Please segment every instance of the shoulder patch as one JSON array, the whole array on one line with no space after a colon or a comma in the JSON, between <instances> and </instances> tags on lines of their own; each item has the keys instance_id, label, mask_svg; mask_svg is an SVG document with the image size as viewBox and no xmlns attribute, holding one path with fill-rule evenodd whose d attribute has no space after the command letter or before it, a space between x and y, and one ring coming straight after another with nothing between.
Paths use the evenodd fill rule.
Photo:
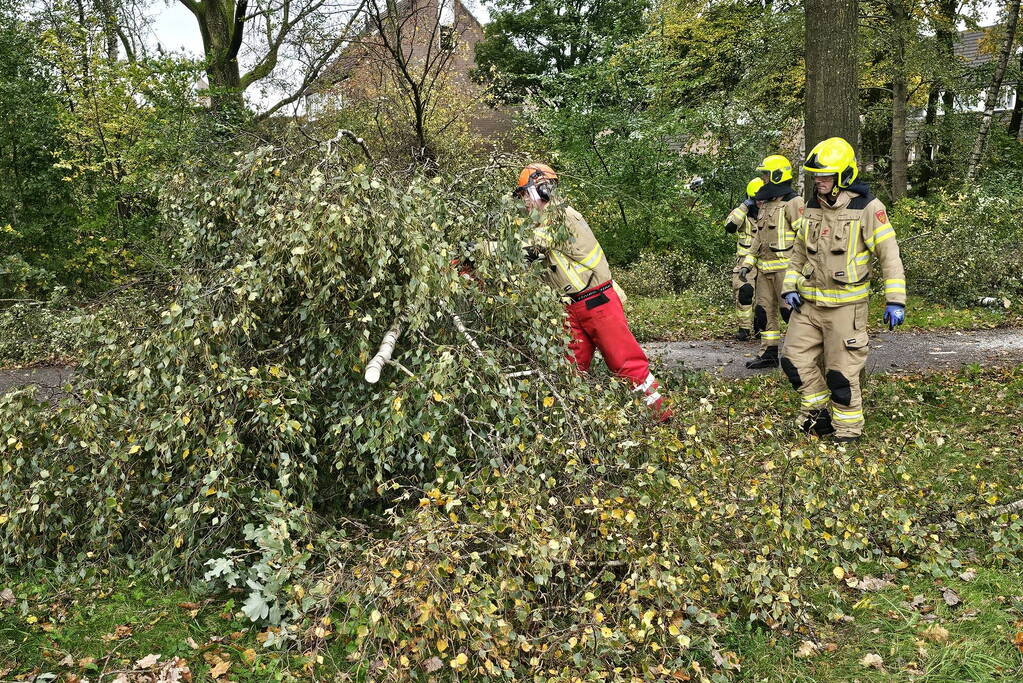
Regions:
<instances>
[{"instance_id":1,"label":"shoulder patch","mask_svg":"<svg viewBox=\"0 0 1023 683\"><path fill-rule=\"evenodd\" d=\"M874 214L880 224L887 224L889 221L885 209L880 209Z\"/></svg>"}]
</instances>

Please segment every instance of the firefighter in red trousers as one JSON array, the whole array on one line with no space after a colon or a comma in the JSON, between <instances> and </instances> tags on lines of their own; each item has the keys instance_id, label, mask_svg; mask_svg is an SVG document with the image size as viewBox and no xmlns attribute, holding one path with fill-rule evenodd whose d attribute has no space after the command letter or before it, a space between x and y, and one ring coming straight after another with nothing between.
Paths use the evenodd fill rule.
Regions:
<instances>
[{"instance_id":1,"label":"firefighter in red trousers","mask_svg":"<svg viewBox=\"0 0 1023 683\"><path fill-rule=\"evenodd\" d=\"M561 296L566 305L568 321L571 331L570 356L581 371L588 371L596 350L600 351L608 367L613 373L630 381L635 391L641 393L657 419L667 421L672 414L664 406L658 382L650 370L648 358L633 336L626 320L621 300L613 285L611 273L603 251L584 218L576 211L554 196L559 176L545 164L534 163L523 168L513 195L521 198L535 220L532 235L526 238L524 247L528 261L542 261L546 280Z\"/></svg>"}]
</instances>

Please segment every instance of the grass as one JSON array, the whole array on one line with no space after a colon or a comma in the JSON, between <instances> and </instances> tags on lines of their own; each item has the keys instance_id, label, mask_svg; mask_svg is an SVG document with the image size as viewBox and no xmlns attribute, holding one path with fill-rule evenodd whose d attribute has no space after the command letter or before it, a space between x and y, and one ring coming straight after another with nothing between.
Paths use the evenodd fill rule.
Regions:
<instances>
[{"instance_id":1,"label":"grass","mask_svg":"<svg viewBox=\"0 0 1023 683\"><path fill-rule=\"evenodd\" d=\"M136 681L144 669L137 664L149 655L159 654L161 665L177 657L185 661L195 682L216 678L236 681L282 681L315 679L324 669L335 673L352 670L346 663L347 639L335 636L328 646L314 655L285 653L262 647L267 632L254 626L238 612L232 595L209 596L159 584L146 577L96 575L84 580L72 581L42 573L20 580L9 576L0 586L10 589L17 600L0 611L0 680L44 674L112 681L121 671Z\"/></svg>"},{"instance_id":2,"label":"grass","mask_svg":"<svg viewBox=\"0 0 1023 683\"><path fill-rule=\"evenodd\" d=\"M738 654L742 668L736 678L751 681L1023 681L1023 653L1013 639L1023 632L1023 578L1019 565L986 552L991 540L979 536L958 550L963 565L950 577L938 578L911 567L891 573L892 586L866 593L848 584L856 571L860 578L885 574L866 558L842 581L830 579L830 567L821 567L816 581L827 587L812 595L814 619L805 633L784 633L745 623L737 614L726 618L733 625L722 647ZM309 655L262 648L265 630L240 617L237 594L211 595L134 576L99 573L84 581L43 573L0 579L0 591L9 587L16 599L7 605L0 596L0 681L46 673L110 681L116 671L129 671L145 656L160 653L162 662L178 656L188 662L194 681L211 680L216 666L231 665L217 680L260 681L357 679L347 658L351 636L332 632L325 647ZM867 430L864 441L845 447L851 456L866 459L880 453L896 454L910 469L920 490L971 485L972 477L998 483L1003 500L1016 500L1023 492L1023 456L1013 445L1023 439L1023 429L1012 397L1023 395L1023 369L970 369L904 378L873 376L866 391ZM700 397L714 397L714 416L709 418L707 440L755 457L764 431L752 426L769 424L777 440L816 447L791 427L798 399L778 372L737 382L706 374L671 376L666 384L698 404ZM796 656L801 643L810 638L821 646L806 658ZM948 607L941 594L944 588L953 588L962 603ZM881 669L863 665L864 655L878 655ZM959 578L969 568L976 577ZM682 415L679 429L688 427Z\"/></svg>"},{"instance_id":3,"label":"grass","mask_svg":"<svg viewBox=\"0 0 1023 683\"><path fill-rule=\"evenodd\" d=\"M629 297L627 308L630 325L638 340L642 342L717 339L731 338L737 327L735 310L730 302L710 302L703 295L684 293L668 297ZM972 308L956 308L928 301L918 297L910 297L907 308L907 319L902 329L909 331L948 330L973 330L1023 326L1023 310L982 307ZM871 327L875 332L883 329L884 300L876 295L871 302Z\"/></svg>"}]
</instances>

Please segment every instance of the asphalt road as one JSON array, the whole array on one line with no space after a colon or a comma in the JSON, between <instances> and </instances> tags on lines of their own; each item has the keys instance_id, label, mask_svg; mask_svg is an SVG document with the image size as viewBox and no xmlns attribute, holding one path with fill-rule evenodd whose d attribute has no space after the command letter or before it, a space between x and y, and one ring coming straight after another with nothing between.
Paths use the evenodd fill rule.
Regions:
<instances>
[{"instance_id":1,"label":"asphalt road","mask_svg":"<svg viewBox=\"0 0 1023 683\"><path fill-rule=\"evenodd\" d=\"M976 363L983 366L1023 364L1023 329L997 329L962 332L928 332L920 333L888 332L875 335L871 338L871 349L866 368L869 373L897 373L952 369ZM663 363L682 367L689 370L706 370L719 372L726 377L746 377L770 371L745 369L745 362L757 354L758 343L726 341L683 341L679 342L656 342L643 345L649 355Z\"/></svg>"}]
</instances>

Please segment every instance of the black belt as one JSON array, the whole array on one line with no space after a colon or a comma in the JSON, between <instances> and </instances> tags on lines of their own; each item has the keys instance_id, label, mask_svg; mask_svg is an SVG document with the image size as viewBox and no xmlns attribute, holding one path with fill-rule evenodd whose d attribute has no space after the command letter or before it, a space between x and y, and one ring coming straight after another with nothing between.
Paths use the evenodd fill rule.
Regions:
<instances>
[{"instance_id":1,"label":"black belt","mask_svg":"<svg viewBox=\"0 0 1023 683\"><path fill-rule=\"evenodd\" d=\"M612 281L608 281L608 282L598 287L573 294L566 294L572 301L577 303L598 295L612 288L613 284Z\"/></svg>"}]
</instances>

